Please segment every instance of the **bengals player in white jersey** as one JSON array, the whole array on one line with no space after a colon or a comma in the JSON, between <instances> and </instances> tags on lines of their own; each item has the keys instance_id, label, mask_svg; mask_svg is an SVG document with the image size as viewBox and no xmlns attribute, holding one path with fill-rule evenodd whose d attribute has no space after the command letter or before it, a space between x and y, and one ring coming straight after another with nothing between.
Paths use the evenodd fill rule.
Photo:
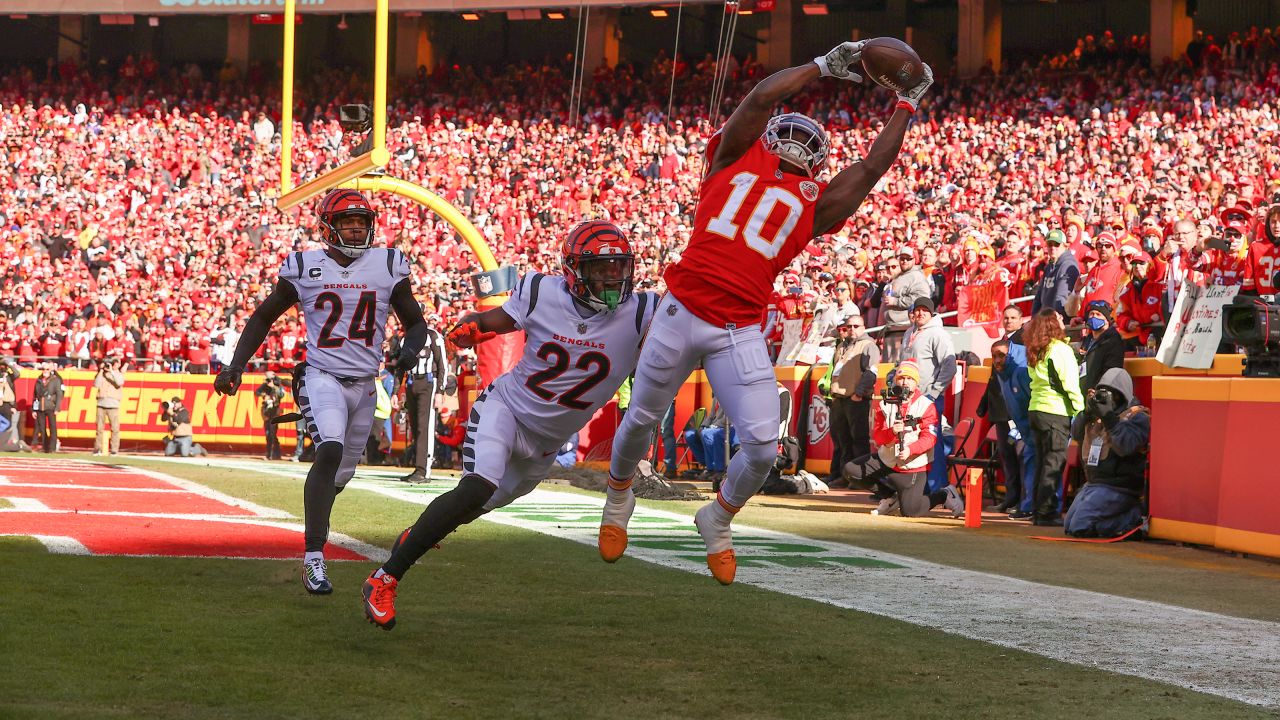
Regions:
<instances>
[{"instance_id":1,"label":"bengals player in white jersey","mask_svg":"<svg viewBox=\"0 0 1280 720\"><path fill-rule=\"evenodd\" d=\"M668 288L638 363L630 406L614 439L608 493L599 535L600 556L611 563L623 555L627 544L626 528L635 504L630 482L653 430L687 376L701 360L715 394L738 433L740 447L713 502L699 510L694 521L707 546L707 565L721 584L731 584L737 571L729 526L734 515L761 486L777 455L779 413L774 372L760 326L776 278L815 236L839 230L897 158L910 119L933 77L926 64L920 83L899 95L895 109L862 161L843 169L827 183L819 180L826 166L827 138L821 124L797 112L772 116L774 107L824 75L857 82L863 42L847 42L814 61L774 73L755 86L709 143L693 232L682 258L664 272Z\"/></svg>"},{"instance_id":2,"label":"bengals player in white jersey","mask_svg":"<svg viewBox=\"0 0 1280 720\"><path fill-rule=\"evenodd\" d=\"M327 193L318 206L319 232L326 249L291 253L281 268L275 288L249 318L237 344L232 361L215 379L215 389L226 396L237 393L246 364L264 341L272 324L293 305L299 305L307 329L307 361L294 371L294 395L317 451L304 486L305 546L303 577L305 590L313 594L332 594L323 555L333 501L351 478L369 436L376 401L375 384L382 359L388 310L394 310L406 333L400 358L415 359L426 339L427 326L410 286L408 261L397 249L373 248L376 214L365 198L356 190L338 189Z\"/></svg>"},{"instance_id":3,"label":"bengals player in white jersey","mask_svg":"<svg viewBox=\"0 0 1280 720\"><path fill-rule=\"evenodd\" d=\"M501 307L464 316L448 337L458 347L471 347L498 334L521 330L527 334L523 354L517 365L480 393L470 413L463 450L463 474L456 488L434 499L413 526L405 530L396 541L390 559L370 576L364 586L364 612L369 621L388 631L397 623L394 603L399 580L418 559L456 528L533 490L546 477L559 449L610 399L633 370L657 302L653 294L632 292L634 257L628 240L614 224L600 220L580 224L569 232L562 249L561 276L526 273L509 300Z\"/></svg>"}]
</instances>

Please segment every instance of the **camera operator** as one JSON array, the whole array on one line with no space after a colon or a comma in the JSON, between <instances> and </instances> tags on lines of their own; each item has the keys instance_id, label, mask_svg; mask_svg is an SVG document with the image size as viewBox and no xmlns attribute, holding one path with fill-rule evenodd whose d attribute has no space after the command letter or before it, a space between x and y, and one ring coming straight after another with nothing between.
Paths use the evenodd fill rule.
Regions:
<instances>
[{"instance_id":1,"label":"camera operator","mask_svg":"<svg viewBox=\"0 0 1280 720\"><path fill-rule=\"evenodd\" d=\"M1125 534L1142 523L1141 501L1148 461L1148 449L1150 438L1150 412L1134 398L1132 378L1122 369L1109 369L1085 402L1085 411L1075 418L1068 456L1078 463L1082 460L1086 481L1067 512L1064 529L1067 534L1078 537L1115 537Z\"/></svg>"},{"instance_id":2,"label":"camera operator","mask_svg":"<svg viewBox=\"0 0 1280 720\"><path fill-rule=\"evenodd\" d=\"M920 369L914 360L905 360L898 365L893 383L873 405L874 419L872 437L879 446L877 451L845 464L843 471L844 477L850 487L866 487L873 484L881 502L874 514L891 514L900 508L902 514L912 517L925 516L933 506L942 503L956 516L963 512L963 503L951 484L931 494L925 493L926 479L933 449L936 443L937 411L933 402L919 391Z\"/></svg>"},{"instance_id":3,"label":"camera operator","mask_svg":"<svg viewBox=\"0 0 1280 720\"><path fill-rule=\"evenodd\" d=\"M165 451L166 456L179 455L183 457L190 457L193 453L193 430L190 411L184 407L180 397L174 395L168 403L161 403L161 421L168 423L168 432L170 437L166 440Z\"/></svg>"},{"instance_id":4,"label":"camera operator","mask_svg":"<svg viewBox=\"0 0 1280 720\"><path fill-rule=\"evenodd\" d=\"M279 379L273 371L267 370L263 383L259 385L254 394L258 401L266 435L266 451L265 460L282 460L280 443L278 437L278 425L270 421L281 414L281 405L286 393Z\"/></svg>"},{"instance_id":5,"label":"camera operator","mask_svg":"<svg viewBox=\"0 0 1280 720\"><path fill-rule=\"evenodd\" d=\"M123 393L124 375L120 368L119 360L114 357L105 357L99 363L97 372L94 379L93 387L96 392L96 425L94 455L103 455L107 450L107 444L104 437L104 424L109 423L111 427L110 455L118 455L120 444L119 409Z\"/></svg>"}]
</instances>

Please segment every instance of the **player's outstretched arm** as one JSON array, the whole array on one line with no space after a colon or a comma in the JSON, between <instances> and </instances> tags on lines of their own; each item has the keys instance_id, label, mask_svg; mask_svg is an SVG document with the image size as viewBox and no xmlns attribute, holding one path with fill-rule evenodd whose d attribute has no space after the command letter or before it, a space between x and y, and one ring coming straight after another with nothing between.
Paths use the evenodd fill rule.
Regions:
<instances>
[{"instance_id":1,"label":"player's outstretched arm","mask_svg":"<svg viewBox=\"0 0 1280 720\"><path fill-rule=\"evenodd\" d=\"M464 348L473 347L497 335L512 332L518 329L515 319L499 306L481 313L472 312L464 315L448 333L447 338L455 347Z\"/></svg>"},{"instance_id":2,"label":"player's outstretched arm","mask_svg":"<svg viewBox=\"0 0 1280 720\"><path fill-rule=\"evenodd\" d=\"M722 130L720 142L707 174L714 173L738 160L763 133L776 105L797 92L814 79L820 77L830 77L860 83L863 78L856 71L860 66L862 48L866 41L841 43L826 54L802 65L778 71L763 80L753 88L735 110Z\"/></svg>"},{"instance_id":3,"label":"player's outstretched arm","mask_svg":"<svg viewBox=\"0 0 1280 720\"><path fill-rule=\"evenodd\" d=\"M390 300L391 307L403 328L404 336L397 363L397 372L407 372L415 365L419 354L426 343L428 327L419 304L413 294L410 279L404 278L394 286ZM438 367L444 367L443 360L439 359L441 363Z\"/></svg>"},{"instance_id":4,"label":"player's outstretched arm","mask_svg":"<svg viewBox=\"0 0 1280 720\"><path fill-rule=\"evenodd\" d=\"M246 364L263 343L273 323L292 306L297 303L299 298L295 287L288 280L280 279L273 290L247 321L244 329L239 339L230 364L218 374L214 383L215 391L223 395L232 395L238 391Z\"/></svg>"},{"instance_id":5,"label":"player's outstretched arm","mask_svg":"<svg viewBox=\"0 0 1280 720\"><path fill-rule=\"evenodd\" d=\"M721 130L721 138L707 174L712 174L730 165L744 155L751 145L761 137L776 105L799 91L821 74L819 68L813 61L805 64L781 70L767 77L755 86L736 108Z\"/></svg>"},{"instance_id":6,"label":"player's outstretched arm","mask_svg":"<svg viewBox=\"0 0 1280 720\"><path fill-rule=\"evenodd\" d=\"M893 115L872 144L863 160L841 171L831 181L815 207L814 226L815 234L822 235L836 230L855 212L878 181L893 165L902 147L910 119L917 108L921 97L933 82L932 70L925 64L923 78L919 84L899 96Z\"/></svg>"}]
</instances>

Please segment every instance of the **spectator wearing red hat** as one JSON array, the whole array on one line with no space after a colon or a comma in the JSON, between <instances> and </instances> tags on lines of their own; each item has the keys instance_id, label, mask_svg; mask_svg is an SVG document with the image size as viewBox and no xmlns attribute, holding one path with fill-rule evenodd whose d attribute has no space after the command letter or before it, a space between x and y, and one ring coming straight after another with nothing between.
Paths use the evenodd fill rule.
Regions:
<instances>
[{"instance_id":1,"label":"spectator wearing red hat","mask_svg":"<svg viewBox=\"0 0 1280 720\"><path fill-rule=\"evenodd\" d=\"M1165 318L1162 302L1166 292L1165 277L1167 266L1153 263L1151 256L1141 251L1130 258L1129 275L1131 281L1121 290L1115 322L1117 329L1126 340L1129 346L1148 346L1153 336L1160 337Z\"/></svg>"},{"instance_id":2,"label":"spectator wearing red hat","mask_svg":"<svg viewBox=\"0 0 1280 720\"><path fill-rule=\"evenodd\" d=\"M1114 235L1109 232L1103 232L1096 239L1096 251L1098 255L1098 261L1078 283L1078 291L1081 295L1081 310L1078 317L1072 319L1072 324L1083 324L1087 310L1090 304L1096 301L1105 301L1109 307L1113 307L1119 290L1125 279L1124 268L1118 257L1118 244Z\"/></svg>"}]
</instances>

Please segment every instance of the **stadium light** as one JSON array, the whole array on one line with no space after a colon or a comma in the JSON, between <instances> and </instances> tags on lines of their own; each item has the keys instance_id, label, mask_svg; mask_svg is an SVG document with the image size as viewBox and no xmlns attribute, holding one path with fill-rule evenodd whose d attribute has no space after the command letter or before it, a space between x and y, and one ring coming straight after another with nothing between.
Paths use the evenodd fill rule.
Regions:
<instances>
[{"instance_id":1,"label":"stadium light","mask_svg":"<svg viewBox=\"0 0 1280 720\"><path fill-rule=\"evenodd\" d=\"M462 19L466 21L476 21L480 19L479 13L467 12L462 14Z\"/></svg>"},{"instance_id":2,"label":"stadium light","mask_svg":"<svg viewBox=\"0 0 1280 720\"><path fill-rule=\"evenodd\" d=\"M343 31L347 30L349 26L348 25L345 19L345 14L343 14L340 19L339 23L336 26L338 30Z\"/></svg>"},{"instance_id":3,"label":"stadium light","mask_svg":"<svg viewBox=\"0 0 1280 720\"><path fill-rule=\"evenodd\" d=\"M744 9L740 9L737 14L740 15L752 15L753 11L752 10Z\"/></svg>"},{"instance_id":4,"label":"stadium light","mask_svg":"<svg viewBox=\"0 0 1280 720\"><path fill-rule=\"evenodd\" d=\"M548 11L547 15L547 19L554 20L565 20L565 13L558 11Z\"/></svg>"},{"instance_id":5,"label":"stadium light","mask_svg":"<svg viewBox=\"0 0 1280 720\"><path fill-rule=\"evenodd\" d=\"M656 18L664 18L669 16L668 12L664 9L658 8L654 8L650 10L651 15Z\"/></svg>"},{"instance_id":6,"label":"stadium light","mask_svg":"<svg viewBox=\"0 0 1280 720\"><path fill-rule=\"evenodd\" d=\"M802 11L804 15L819 16L823 16L828 15L828 6L824 3L806 3L802 5Z\"/></svg>"}]
</instances>

